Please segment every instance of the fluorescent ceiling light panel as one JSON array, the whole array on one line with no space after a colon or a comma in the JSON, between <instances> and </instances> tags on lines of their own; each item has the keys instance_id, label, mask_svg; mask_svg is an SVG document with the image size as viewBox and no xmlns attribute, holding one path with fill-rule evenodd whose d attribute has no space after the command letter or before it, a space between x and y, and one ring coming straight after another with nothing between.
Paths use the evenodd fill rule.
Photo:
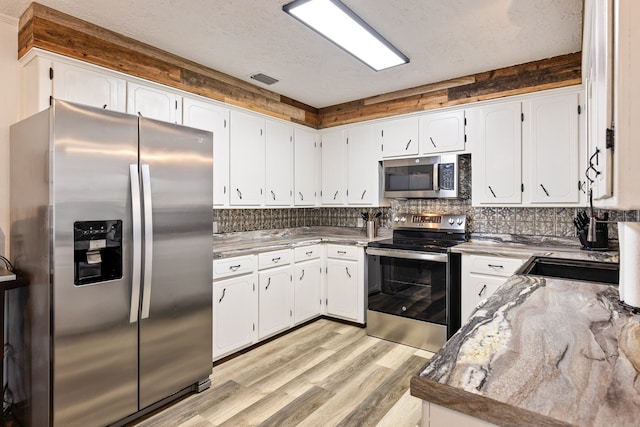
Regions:
<instances>
[{"instance_id":1,"label":"fluorescent ceiling light panel","mask_svg":"<svg viewBox=\"0 0 640 427\"><path fill-rule=\"evenodd\" d=\"M354 56L375 70L378 71L409 62L409 59L346 6L338 0L297 0L283 6L283 10Z\"/></svg>"}]
</instances>

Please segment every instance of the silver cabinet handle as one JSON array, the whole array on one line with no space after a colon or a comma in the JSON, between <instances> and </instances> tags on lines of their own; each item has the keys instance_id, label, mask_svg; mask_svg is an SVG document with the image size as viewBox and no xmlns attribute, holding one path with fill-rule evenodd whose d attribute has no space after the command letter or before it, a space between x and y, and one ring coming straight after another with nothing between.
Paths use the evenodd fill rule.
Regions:
<instances>
[{"instance_id":1,"label":"silver cabinet handle","mask_svg":"<svg viewBox=\"0 0 640 427\"><path fill-rule=\"evenodd\" d=\"M489 189L494 198L498 198L497 197L491 186L488 186Z\"/></svg>"},{"instance_id":2,"label":"silver cabinet handle","mask_svg":"<svg viewBox=\"0 0 640 427\"><path fill-rule=\"evenodd\" d=\"M433 174L432 172L433 178L433 183L432 187L434 191L439 191L439 169L440 163L436 163L434 164L433 165Z\"/></svg>"},{"instance_id":3,"label":"silver cabinet handle","mask_svg":"<svg viewBox=\"0 0 640 427\"><path fill-rule=\"evenodd\" d=\"M367 190L365 189L362 194L361 196L361 200L363 200Z\"/></svg>"},{"instance_id":4,"label":"silver cabinet handle","mask_svg":"<svg viewBox=\"0 0 640 427\"><path fill-rule=\"evenodd\" d=\"M300 277L299 280L303 280L305 274L305 270L303 269Z\"/></svg>"},{"instance_id":5,"label":"silver cabinet handle","mask_svg":"<svg viewBox=\"0 0 640 427\"><path fill-rule=\"evenodd\" d=\"M271 282L271 277L269 277L268 280L268 282L265 288L265 290L268 290L269 287Z\"/></svg>"},{"instance_id":6,"label":"silver cabinet handle","mask_svg":"<svg viewBox=\"0 0 640 427\"><path fill-rule=\"evenodd\" d=\"M141 164L142 178L142 185L144 205L144 240L145 244L144 257L143 291L142 300L142 310L141 319L149 318L152 281L153 243L153 228L151 184L149 164Z\"/></svg>"},{"instance_id":7,"label":"silver cabinet handle","mask_svg":"<svg viewBox=\"0 0 640 427\"><path fill-rule=\"evenodd\" d=\"M429 137L430 141L435 149L436 147L437 149L437 146L433 140L432 137Z\"/></svg>"},{"instance_id":8,"label":"silver cabinet handle","mask_svg":"<svg viewBox=\"0 0 640 427\"><path fill-rule=\"evenodd\" d=\"M273 190L270 191L270 192L272 196L273 200L276 200L276 196Z\"/></svg>"},{"instance_id":9,"label":"silver cabinet handle","mask_svg":"<svg viewBox=\"0 0 640 427\"><path fill-rule=\"evenodd\" d=\"M238 270L241 266L242 265L232 265L234 266L229 266L229 269L234 272Z\"/></svg>"},{"instance_id":10,"label":"silver cabinet handle","mask_svg":"<svg viewBox=\"0 0 640 427\"><path fill-rule=\"evenodd\" d=\"M405 150L409 150L408 149L412 141L411 138L407 143L405 149Z\"/></svg>"},{"instance_id":11,"label":"silver cabinet handle","mask_svg":"<svg viewBox=\"0 0 640 427\"><path fill-rule=\"evenodd\" d=\"M222 295L219 300L219 302L220 304L223 299L224 299L226 291L226 288L223 288L223 292Z\"/></svg>"},{"instance_id":12,"label":"silver cabinet handle","mask_svg":"<svg viewBox=\"0 0 640 427\"><path fill-rule=\"evenodd\" d=\"M242 194L240 190L238 189L237 188L237 193L240 200L242 200L243 196L242 198Z\"/></svg>"},{"instance_id":13,"label":"silver cabinet handle","mask_svg":"<svg viewBox=\"0 0 640 427\"><path fill-rule=\"evenodd\" d=\"M481 298L484 293L487 287L487 286L485 283L478 294L479 298L480 296Z\"/></svg>"},{"instance_id":14,"label":"silver cabinet handle","mask_svg":"<svg viewBox=\"0 0 640 427\"><path fill-rule=\"evenodd\" d=\"M132 290L131 290L130 323L135 323L138 319L138 315L140 300L141 270L141 244L142 240L141 233L141 210L140 187L138 169L138 164L130 164L130 184L131 190L132 212L133 246Z\"/></svg>"},{"instance_id":15,"label":"silver cabinet handle","mask_svg":"<svg viewBox=\"0 0 640 427\"><path fill-rule=\"evenodd\" d=\"M345 267L346 271L346 273L350 279L352 277L349 271L348 267Z\"/></svg>"},{"instance_id":16,"label":"silver cabinet handle","mask_svg":"<svg viewBox=\"0 0 640 427\"><path fill-rule=\"evenodd\" d=\"M333 198L333 200L336 200L336 198L339 192L339 190L337 190L334 195Z\"/></svg>"},{"instance_id":17,"label":"silver cabinet handle","mask_svg":"<svg viewBox=\"0 0 640 427\"><path fill-rule=\"evenodd\" d=\"M304 201L304 198L302 193L300 192L299 191L300 200L303 201Z\"/></svg>"}]
</instances>

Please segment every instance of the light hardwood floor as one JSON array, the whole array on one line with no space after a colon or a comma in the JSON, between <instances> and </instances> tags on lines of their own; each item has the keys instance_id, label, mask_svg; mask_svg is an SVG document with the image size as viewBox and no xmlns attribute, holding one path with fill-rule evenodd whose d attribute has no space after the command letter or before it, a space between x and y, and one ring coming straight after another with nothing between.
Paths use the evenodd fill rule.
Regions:
<instances>
[{"instance_id":1,"label":"light hardwood floor","mask_svg":"<svg viewBox=\"0 0 640 427\"><path fill-rule=\"evenodd\" d=\"M156 426L195 427L230 426L415 426L420 422L421 401L409 395L409 380L427 361L433 353L367 336L364 329L325 319L321 319L214 367L211 388L200 394L192 394L157 413L134 424L141 427Z\"/></svg>"}]
</instances>

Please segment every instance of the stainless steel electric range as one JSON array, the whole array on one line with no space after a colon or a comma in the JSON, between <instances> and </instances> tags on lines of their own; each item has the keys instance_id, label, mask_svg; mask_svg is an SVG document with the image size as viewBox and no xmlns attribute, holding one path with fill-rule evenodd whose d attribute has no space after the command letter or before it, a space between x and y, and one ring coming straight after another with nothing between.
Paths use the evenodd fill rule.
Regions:
<instances>
[{"instance_id":1,"label":"stainless steel electric range","mask_svg":"<svg viewBox=\"0 0 640 427\"><path fill-rule=\"evenodd\" d=\"M393 219L393 238L369 243L367 250L368 293L367 334L431 351L436 351L460 328L460 255L450 252L450 247L466 241L466 215L413 214L399 213Z\"/></svg>"}]
</instances>

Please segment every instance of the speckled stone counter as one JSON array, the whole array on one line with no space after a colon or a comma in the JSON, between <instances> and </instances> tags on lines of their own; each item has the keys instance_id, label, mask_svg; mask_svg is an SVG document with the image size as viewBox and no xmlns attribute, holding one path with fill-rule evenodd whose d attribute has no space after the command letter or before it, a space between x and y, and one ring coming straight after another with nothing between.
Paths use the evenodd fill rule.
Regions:
<instances>
[{"instance_id":1,"label":"speckled stone counter","mask_svg":"<svg viewBox=\"0 0 640 427\"><path fill-rule=\"evenodd\" d=\"M640 420L640 316L633 315L618 305L618 287L593 283L514 275L477 309L469 320L411 381L411 394L422 399L499 425L518 426L639 426Z\"/></svg>"},{"instance_id":2,"label":"speckled stone counter","mask_svg":"<svg viewBox=\"0 0 640 427\"><path fill-rule=\"evenodd\" d=\"M224 258L258 253L267 251L321 243L334 243L366 246L370 241L390 238L392 233L390 229L379 229L376 238L368 240L364 229L360 228L336 227L300 227L300 228L265 230L233 233L213 234L213 258Z\"/></svg>"}]
</instances>

